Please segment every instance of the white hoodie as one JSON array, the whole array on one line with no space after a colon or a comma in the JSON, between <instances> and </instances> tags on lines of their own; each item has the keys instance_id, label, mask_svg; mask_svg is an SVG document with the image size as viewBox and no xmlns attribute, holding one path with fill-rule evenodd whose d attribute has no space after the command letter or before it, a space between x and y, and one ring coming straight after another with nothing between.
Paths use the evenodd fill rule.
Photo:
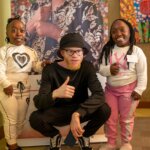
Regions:
<instances>
[{"instance_id":1,"label":"white hoodie","mask_svg":"<svg viewBox=\"0 0 150 150\"><path fill-rule=\"evenodd\" d=\"M4 88L5 88L11 85L11 83L9 79L9 77L13 76L16 78L17 75L18 77L18 81L23 80L25 80L21 78L23 77L24 78L28 78L29 71L30 73L32 69L36 72L40 72L42 70L41 63L38 58L36 51L28 47L23 45L19 46L14 45L10 44L7 44L7 45L0 48L0 85Z\"/></svg>"},{"instance_id":2,"label":"white hoodie","mask_svg":"<svg viewBox=\"0 0 150 150\"><path fill-rule=\"evenodd\" d=\"M104 57L102 63L100 66L100 74L103 76L107 77L107 83L112 86L116 87L119 86L123 86L131 83L135 81L137 81L137 85L135 89L134 90L141 95L146 88L147 84L147 63L146 58L141 48L140 48L136 46L133 47L133 51L132 55L127 55L127 62L129 62L129 70L126 61L124 58L129 48L129 46L123 47L117 47L116 45L112 51L112 54L107 65L105 63ZM116 75L115 76L111 75L110 70L110 65L114 63L118 63L120 68L119 69L119 73Z\"/></svg>"}]
</instances>

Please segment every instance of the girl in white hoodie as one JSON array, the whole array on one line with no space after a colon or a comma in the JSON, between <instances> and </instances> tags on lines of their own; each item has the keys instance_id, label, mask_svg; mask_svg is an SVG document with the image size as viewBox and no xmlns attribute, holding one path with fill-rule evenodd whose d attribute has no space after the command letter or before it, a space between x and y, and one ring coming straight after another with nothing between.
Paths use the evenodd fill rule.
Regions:
<instances>
[{"instance_id":1,"label":"girl in white hoodie","mask_svg":"<svg viewBox=\"0 0 150 150\"><path fill-rule=\"evenodd\" d=\"M37 72L38 71L39 72L42 68L41 63L38 59L36 52L32 49L24 45L25 39L25 26L21 20L19 16L14 18L9 18L7 23L6 30L6 35L7 45L4 46L0 48L0 110L2 114L4 122L4 132L8 150L22 150L17 144L16 140L22 129L25 121L26 114L30 99L29 96L30 84L28 79L29 77L29 73L32 69Z\"/></svg>"}]
</instances>

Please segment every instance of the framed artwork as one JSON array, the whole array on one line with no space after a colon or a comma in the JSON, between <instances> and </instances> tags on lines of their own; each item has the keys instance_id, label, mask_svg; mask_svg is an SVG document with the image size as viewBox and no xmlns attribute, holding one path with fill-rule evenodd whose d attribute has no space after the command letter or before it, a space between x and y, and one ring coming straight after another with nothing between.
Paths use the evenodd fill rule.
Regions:
<instances>
[{"instance_id":1,"label":"framed artwork","mask_svg":"<svg viewBox=\"0 0 150 150\"><path fill-rule=\"evenodd\" d=\"M137 43L146 43L150 42L150 0L120 0L120 13L121 17L129 21L132 25L135 31L136 39Z\"/></svg>"}]
</instances>

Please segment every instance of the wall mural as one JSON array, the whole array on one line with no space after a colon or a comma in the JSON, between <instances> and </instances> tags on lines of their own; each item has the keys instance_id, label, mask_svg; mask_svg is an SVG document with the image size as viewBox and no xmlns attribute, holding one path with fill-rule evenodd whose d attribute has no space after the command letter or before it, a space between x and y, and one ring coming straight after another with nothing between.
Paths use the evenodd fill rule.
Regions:
<instances>
[{"instance_id":1,"label":"wall mural","mask_svg":"<svg viewBox=\"0 0 150 150\"><path fill-rule=\"evenodd\" d=\"M69 32L79 32L84 38L86 42L85 43L87 47L90 51L86 57L86 59L92 62L97 69L98 67L98 60L102 47L104 43L107 39L108 33L108 4L107 0L60 0L57 2L54 0L11 0L12 16L21 15L22 19L26 23L27 35L27 45L28 45L36 50L41 60L44 59L49 59L53 62L57 58L56 53L58 48L58 44L60 37Z\"/></svg>"},{"instance_id":2,"label":"wall mural","mask_svg":"<svg viewBox=\"0 0 150 150\"><path fill-rule=\"evenodd\" d=\"M150 0L120 0L120 11L121 17L127 20L133 25L136 35L136 39L137 43L146 43L150 42Z\"/></svg>"},{"instance_id":3,"label":"wall mural","mask_svg":"<svg viewBox=\"0 0 150 150\"><path fill-rule=\"evenodd\" d=\"M56 0L11 0L12 16L20 15L25 23L27 32L26 33L26 44L36 50L41 60L46 59L53 61L57 58L56 54L60 37L69 32L79 32L84 38L86 42L86 46L90 49L90 53L85 58L90 61L94 64L97 69L98 67L98 60L102 47L108 36L108 5L107 0L58 0L56 4ZM49 138L44 137L40 133L36 131L31 128L28 120L31 113L36 109L33 103L32 99L37 93L39 89L39 85L41 77L40 75L30 75L30 79L32 83L30 93L30 99L31 99L27 114L25 125L23 131L19 137L18 142L20 146L49 145ZM93 142L100 141L104 142L107 140L104 135L103 130L100 135L92 137ZM101 81L103 88L105 85L105 80L104 77Z\"/></svg>"}]
</instances>

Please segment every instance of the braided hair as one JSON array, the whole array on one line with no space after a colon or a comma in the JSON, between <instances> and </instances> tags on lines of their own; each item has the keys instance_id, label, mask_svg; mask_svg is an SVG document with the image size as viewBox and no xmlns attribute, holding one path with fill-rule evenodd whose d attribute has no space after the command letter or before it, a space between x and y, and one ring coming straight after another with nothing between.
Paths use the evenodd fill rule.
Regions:
<instances>
[{"instance_id":1,"label":"braided hair","mask_svg":"<svg viewBox=\"0 0 150 150\"><path fill-rule=\"evenodd\" d=\"M125 23L129 28L130 33L130 37L129 39L130 45L128 50L126 54L124 59L126 59L127 55L131 55L133 51L133 46L134 46L136 42L135 38L135 34L134 30L132 26L129 22L124 19L116 19L112 24L110 30L110 34L109 41L105 44L103 48L99 59L99 62L101 65L103 57L104 57L105 61L106 66L109 60L108 59L109 57L112 53L112 49L113 49L115 45L115 41L114 43L111 33L112 29L112 27L116 21L120 20L121 21ZM127 64L129 68L129 63L127 63Z\"/></svg>"},{"instance_id":2,"label":"braided hair","mask_svg":"<svg viewBox=\"0 0 150 150\"><path fill-rule=\"evenodd\" d=\"M16 17L8 18L6 27L6 31L10 23L14 21L15 20L21 21L21 17L19 16L14 16ZM9 37L6 36L5 40L8 44L10 41Z\"/></svg>"}]
</instances>

